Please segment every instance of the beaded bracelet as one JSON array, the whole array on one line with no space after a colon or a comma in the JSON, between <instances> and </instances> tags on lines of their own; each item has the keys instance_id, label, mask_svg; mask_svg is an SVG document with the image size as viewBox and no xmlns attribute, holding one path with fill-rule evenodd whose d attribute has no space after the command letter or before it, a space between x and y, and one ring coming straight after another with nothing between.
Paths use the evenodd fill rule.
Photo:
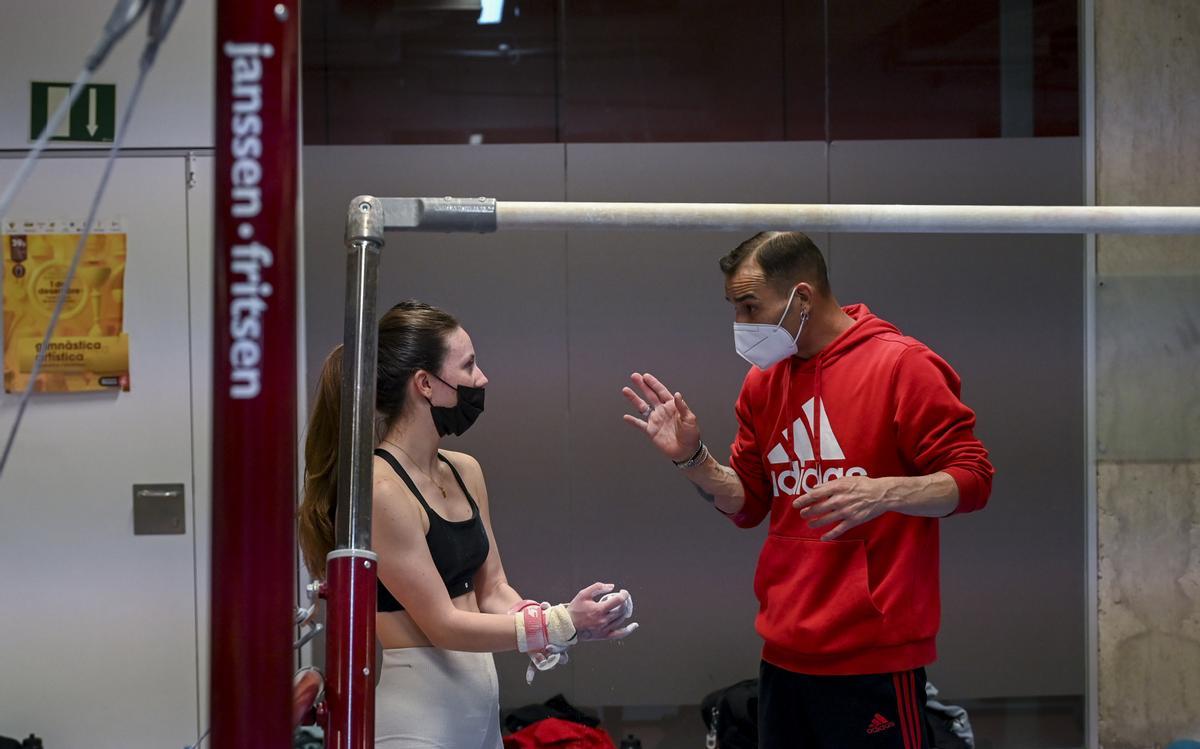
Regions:
<instances>
[{"instance_id":1,"label":"beaded bracelet","mask_svg":"<svg viewBox=\"0 0 1200 749\"><path fill-rule=\"evenodd\" d=\"M682 470L690 469L704 462L709 456L708 450L705 444L701 441L697 450L693 456L685 461L672 461L674 465Z\"/></svg>"}]
</instances>

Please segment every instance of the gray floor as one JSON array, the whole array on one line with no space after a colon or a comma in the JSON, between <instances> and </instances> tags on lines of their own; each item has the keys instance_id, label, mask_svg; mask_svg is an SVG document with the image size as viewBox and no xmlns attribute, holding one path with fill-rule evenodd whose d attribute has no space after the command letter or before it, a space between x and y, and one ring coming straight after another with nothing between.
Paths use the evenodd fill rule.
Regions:
<instances>
[{"instance_id":1,"label":"gray floor","mask_svg":"<svg viewBox=\"0 0 1200 749\"><path fill-rule=\"evenodd\" d=\"M988 700L964 704L967 709L977 737L977 749L1015 749L1022 746L1031 749L1062 749L1084 746L1084 711L1082 696L1013 700Z\"/></svg>"},{"instance_id":2,"label":"gray floor","mask_svg":"<svg viewBox=\"0 0 1200 749\"><path fill-rule=\"evenodd\" d=\"M960 703L967 709L976 736L976 749L1075 749L1083 747L1083 697L1052 697L1051 698L993 699ZM606 706L598 710L583 708L587 712L596 715L617 746L628 736L636 737L642 749L699 749L705 745L705 729L698 705L637 707ZM303 739L298 736L295 745L298 749L315 749L320 746L319 729L307 728L302 732L311 738Z\"/></svg>"},{"instance_id":3,"label":"gray floor","mask_svg":"<svg viewBox=\"0 0 1200 749\"><path fill-rule=\"evenodd\" d=\"M975 733L977 749L1074 749L1083 746L1083 697L1054 697L1012 700L992 699L961 703L967 710ZM614 706L597 711L604 727L619 747L622 738L632 734L640 740L642 749L699 749L704 746L705 730L698 706L672 706L625 708Z\"/></svg>"}]
</instances>

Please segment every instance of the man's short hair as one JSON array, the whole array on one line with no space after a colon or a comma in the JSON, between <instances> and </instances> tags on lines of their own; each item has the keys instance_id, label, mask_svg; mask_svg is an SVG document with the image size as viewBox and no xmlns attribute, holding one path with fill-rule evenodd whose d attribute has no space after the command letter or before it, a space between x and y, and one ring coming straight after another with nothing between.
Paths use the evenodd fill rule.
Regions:
<instances>
[{"instance_id":1,"label":"man's short hair","mask_svg":"<svg viewBox=\"0 0 1200 749\"><path fill-rule=\"evenodd\" d=\"M826 263L820 250L805 233L793 232L761 232L741 243L718 262L722 271L728 278L748 259L753 258L761 268L768 283L781 288L803 281L810 283L823 294L829 294L830 288Z\"/></svg>"}]
</instances>

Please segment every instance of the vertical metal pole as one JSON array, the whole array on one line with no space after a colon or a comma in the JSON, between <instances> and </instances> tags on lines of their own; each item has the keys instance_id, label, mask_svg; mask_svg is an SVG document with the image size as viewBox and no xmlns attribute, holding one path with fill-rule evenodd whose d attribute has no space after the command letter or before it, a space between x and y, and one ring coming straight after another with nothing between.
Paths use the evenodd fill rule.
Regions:
<instances>
[{"instance_id":1,"label":"vertical metal pole","mask_svg":"<svg viewBox=\"0 0 1200 749\"><path fill-rule=\"evenodd\" d=\"M376 291L379 256L383 241L383 209L375 199L366 196L353 199L349 208L346 227L346 242L348 249L339 460L338 502L336 516L336 548L327 559L328 607L326 644L327 700L326 748L335 749L370 749L374 744L374 663L376 587L376 555L370 551L372 466L377 358Z\"/></svg>"},{"instance_id":2,"label":"vertical metal pole","mask_svg":"<svg viewBox=\"0 0 1200 749\"><path fill-rule=\"evenodd\" d=\"M296 213L298 148L298 0L265 3L217 0L216 71L213 377L213 481L211 648L211 744L226 749L284 749L292 744L290 723L293 623L295 601L296 395Z\"/></svg>"},{"instance_id":3,"label":"vertical metal pole","mask_svg":"<svg viewBox=\"0 0 1200 749\"><path fill-rule=\"evenodd\" d=\"M1099 724L1099 563L1097 406L1096 346L1097 342L1096 299L1098 277L1097 266L1097 235L1089 234L1084 236L1085 248L1084 292L1085 306L1085 404L1085 512L1084 521L1085 543L1085 665L1084 746L1090 749L1100 749ZM1079 8L1081 92L1080 115L1084 170L1084 205L1098 205L1096 163L1097 156L1095 0L1083 0Z\"/></svg>"}]
</instances>

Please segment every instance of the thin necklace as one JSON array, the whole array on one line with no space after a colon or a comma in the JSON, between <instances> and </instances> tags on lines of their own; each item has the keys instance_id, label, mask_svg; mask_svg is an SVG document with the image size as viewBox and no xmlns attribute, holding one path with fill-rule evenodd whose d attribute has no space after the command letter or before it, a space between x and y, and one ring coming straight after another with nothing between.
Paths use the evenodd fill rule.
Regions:
<instances>
[{"instance_id":1,"label":"thin necklace","mask_svg":"<svg viewBox=\"0 0 1200 749\"><path fill-rule=\"evenodd\" d=\"M382 441L397 448L408 457L413 466L423 475L427 477L438 489L445 500L448 497L447 492L441 484L429 474L419 467L414 459L399 445L385 438Z\"/></svg>"}]
</instances>

